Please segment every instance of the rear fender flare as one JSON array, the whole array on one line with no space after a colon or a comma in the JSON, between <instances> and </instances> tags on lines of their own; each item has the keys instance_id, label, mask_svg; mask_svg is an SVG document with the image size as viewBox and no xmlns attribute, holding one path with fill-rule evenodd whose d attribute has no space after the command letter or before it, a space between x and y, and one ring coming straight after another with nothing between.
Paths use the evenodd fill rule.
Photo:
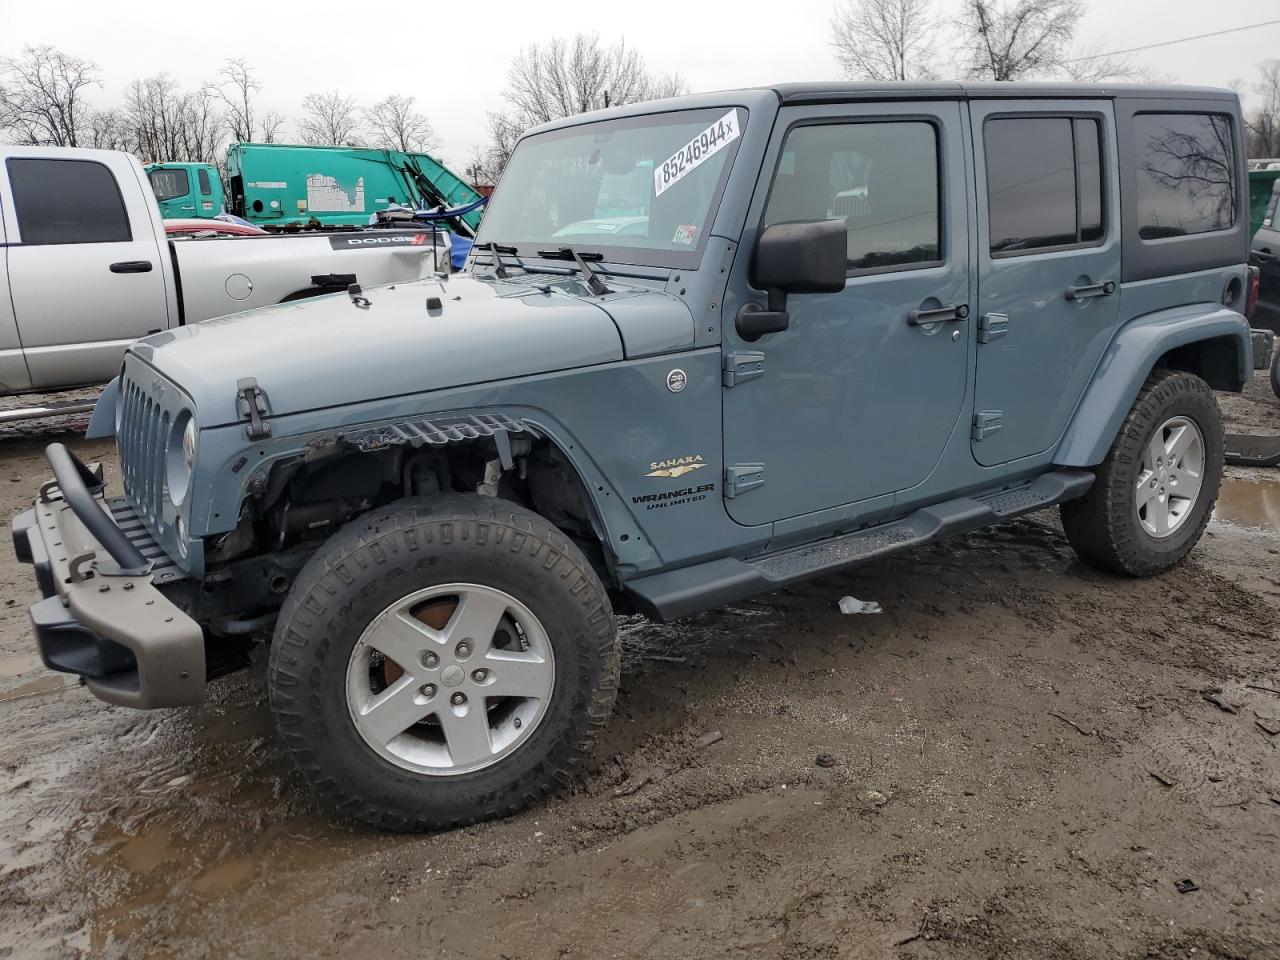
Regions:
<instances>
[{"instance_id":1,"label":"rear fender flare","mask_svg":"<svg viewBox=\"0 0 1280 960\"><path fill-rule=\"evenodd\" d=\"M1156 366L1173 352L1202 343L1206 351L1220 351L1223 341L1234 345L1234 362L1209 384L1216 389L1240 390L1252 374L1252 346L1248 321L1234 310L1212 304L1191 304L1159 311L1133 319L1118 332L1107 349L1059 445L1052 463L1064 466L1095 466L1105 458L1123 421L1133 405L1144 382ZM1168 364L1177 369L1184 369L1180 360Z\"/></svg>"}]
</instances>

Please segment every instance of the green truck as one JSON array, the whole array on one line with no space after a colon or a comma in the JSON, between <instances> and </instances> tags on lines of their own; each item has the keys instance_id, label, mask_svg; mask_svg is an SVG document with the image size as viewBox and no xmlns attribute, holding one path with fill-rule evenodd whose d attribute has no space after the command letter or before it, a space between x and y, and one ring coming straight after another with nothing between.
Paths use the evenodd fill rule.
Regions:
<instances>
[{"instance_id":1,"label":"green truck","mask_svg":"<svg viewBox=\"0 0 1280 960\"><path fill-rule=\"evenodd\" d=\"M1249 160L1249 233L1251 237L1258 231L1267 215L1267 210L1271 200L1274 185L1280 178L1280 159Z\"/></svg>"},{"instance_id":2,"label":"green truck","mask_svg":"<svg viewBox=\"0 0 1280 960\"><path fill-rule=\"evenodd\" d=\"M294 229L319 226L336 227L367 225L374 214L396 204L419 209L441 207L460 211L452 221L456 231L473 236L482 215L483 195L429 154L374 149L273 144L233 143L227 148L225 185L215 165L195 162L162 162L145 166L164 219L197 218L210 219L226 211L267 229Z\"/></svg>"}]
</instances>

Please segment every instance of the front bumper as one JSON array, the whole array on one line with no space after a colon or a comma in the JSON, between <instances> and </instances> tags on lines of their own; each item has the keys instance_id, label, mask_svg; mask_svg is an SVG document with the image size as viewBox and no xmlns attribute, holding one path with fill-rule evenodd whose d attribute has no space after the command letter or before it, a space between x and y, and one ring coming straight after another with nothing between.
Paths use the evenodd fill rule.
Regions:
<instances>
[{"instance_id":1,"label":"front bumper","mask_svg":"<svg viewBox=\"0 0 1280 960\"><path fill-rule=\"evenodd\" d=\"M79 675L94 694L107 702L138 708L182 706L201 702L205 695L205 648L202 628L163 595L154 584L155 570L167 560L139 522L130 522L131 509L123 498L108 503L101 479L58 443L47 448L56 479L43 485L32 509L14 518L11 531L18 560L32 564L42 598L29 608L43 663L51 669Z\"/></svg>"}]
</instances>

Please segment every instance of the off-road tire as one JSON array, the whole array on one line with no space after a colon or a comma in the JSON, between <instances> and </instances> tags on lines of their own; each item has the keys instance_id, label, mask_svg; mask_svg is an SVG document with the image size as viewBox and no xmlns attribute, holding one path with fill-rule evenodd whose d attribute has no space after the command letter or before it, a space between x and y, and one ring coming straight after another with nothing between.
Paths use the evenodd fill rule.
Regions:
<instances>
[{"instance_id":1,"label":"off-road tire","mask_svg":"<svg viewBox=\"0 0 1280 960\"><path fill-rule=\"evenodd\" d=\"M1149 376L1102 463L1095 469L1096 479L1086 496L1063 504L1060 509L1064 531L1077 554L1092 566L1110 572L1135 576L1148 576L1164 572L1178 564L1198 542L1211 515L1219 490L1224 459L1224 434L1220 411L1211 388L1201 378L1181 371L1157 370ZM1174 416L1183 416L1194 421L1202 433L1205 449L1205 469L1201 488L1191 513L1174 532L1161 540L1150 535L1141 527L1135 505L1137 479L1144 450L1157 429Z\"/></svg>"},{"instance_id":2,"label":"off-road tire","mask_svg":"<svg viewBox=\"0 0 1280 960\"><path fill-rule=\"evenodd\" d=\"M1280 399L1280 345L1274 350L1270 370L1270 381L1271 387L1275 395Z\"/></svg>"},{"instance_id":3,"label":"off-road tire","mask_svg":"<svg viewBox=\"0 0 1280 960\"><path fill-rule=\"evenodd\" d=\"M619 679L619 644L611 608L603 585L581 552L544 518L507 501L473 495L448 494L400 501L354 520L334 535L304 566L281 610L270 651L268 678L270 706L281 737L298 768L320 796L346 817L394 831L444 829L515 813L569 782L610 715ZM347 710L345 675L353 647L372 618L399 598L428 586L456 582L479 583L502 589L528 606L544 625L554 651L556 674L551 699L537 728L515 752L486 768L446 777L414 773L382 759L363 741Z\"/></svg>"}]
</instances>

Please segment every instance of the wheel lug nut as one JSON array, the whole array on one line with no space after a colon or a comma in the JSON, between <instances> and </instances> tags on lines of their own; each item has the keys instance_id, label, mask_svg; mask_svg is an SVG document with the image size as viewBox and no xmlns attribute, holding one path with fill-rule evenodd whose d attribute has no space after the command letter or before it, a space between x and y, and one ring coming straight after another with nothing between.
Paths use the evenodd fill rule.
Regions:
<instances>
[{"instance_id":1,"label":"wheel lug nut","mask_svg":"<svg viewBox=\"0 0 1280 960\"><path fill-rule=\"evenodd\" d=\"M429 652L423 655L422 660L424 667L429 668L433 668L437 666L439 662L439 658L437 654Z\"/></svg>"},{"instance_id":2,"label":"wheel lug nut","mask_svg":"<svg viewBox=\"0 0 1280 960\"><path fill-rule=\"evenodd\" d=\"M456 706L463 705L466 701L466 696L460 692L452 694L451 703Z\"/></svg>"},{"instance_id":3,"label":"wheel lug nut","mask_svg":"<svg viewBox=\"0 0 1280 960\"><path fill-rule=\"evenodd\" d=\"M464 640L457 644L456 650L456 654L459 659L465 659L470 655L472 647L470 641Z\"/></svg>"},{"instance_id":4,"label":"wheel lug nut","mask_svg":"<svg viewBox=\"0 0 1280 960\"><path fill-rule=\"evenodd\" d=\"M427 699L433 698L436 693L436 688L434 684L425 684L420 687L420 694Z\"/></svg>"},{"instance_id":5,"label":"wheel lug nut","mask_svg":"<svg viewBox=\"0 0 1280 960\"><path fill-rule=\"evenodd\" d=\"M484 682L487 678L488 674L486 669L478 669L473 672L472 677L475 682Z\"/></svg>"}]
</instances>

